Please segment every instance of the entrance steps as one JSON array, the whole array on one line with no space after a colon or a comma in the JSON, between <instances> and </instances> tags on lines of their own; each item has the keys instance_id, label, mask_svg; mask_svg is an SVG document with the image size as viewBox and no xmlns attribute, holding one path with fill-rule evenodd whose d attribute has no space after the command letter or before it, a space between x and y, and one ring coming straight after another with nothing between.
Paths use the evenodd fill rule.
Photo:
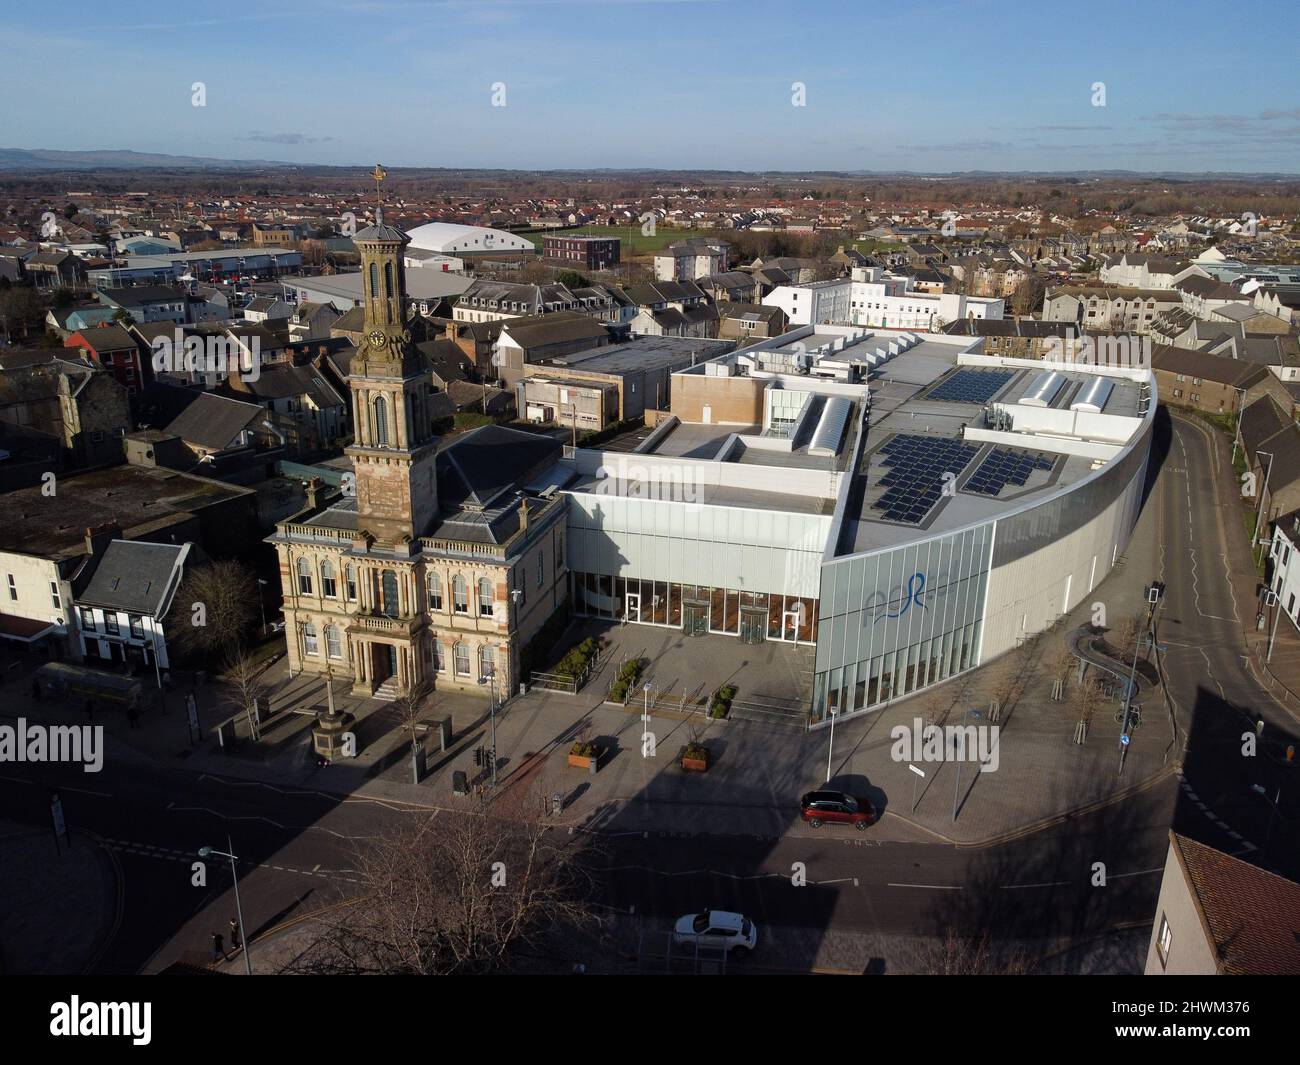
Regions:
<instances>
[{"instance_id":1,"label":"entrance steps","mask_svg":"<svg viewBox=\"0 0 1300 1065\"><path fill-rule=\"evenodd\" d=\"M372 694L372 698L383 701L390 702L395 702L400 693L400 687L396 677L389 677L378 686Z\"/></svg>"}]
</instances>

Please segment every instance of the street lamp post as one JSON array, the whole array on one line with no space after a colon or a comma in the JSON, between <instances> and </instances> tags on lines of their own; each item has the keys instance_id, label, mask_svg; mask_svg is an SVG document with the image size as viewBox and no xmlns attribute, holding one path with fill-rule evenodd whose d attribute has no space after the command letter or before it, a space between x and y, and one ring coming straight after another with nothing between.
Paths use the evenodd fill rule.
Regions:
<instances>
[{"instance_id":1,"label":"street lamp post","mask_svg":"<svg viewBox=\"0 0 1300 1065\"><path fill-rule=\"evenodd\" d=\"M237 858L232 852L222 852L206 846L199 849L198 854L202 859L213 855L229 859L233 879L238 923L245 964L246 975L253 975L251 965L249 944L242 912L242 907L239 892L237 870L236 866ZM228 835L228 847L232 846Z\"/></svg>"},{"instance_id":2,"label":"street lamp post","mask_svg":"<svg viewBox=\"0 0 1300 1065\"><path fill-rule=\"evenodd\" d=\"M1265 606L1272 608L1274 615L1266 655L1266 664L1270 662L1281 612L1280 608L1280 597L1278 593L1270 588L1266 590Z\"/></svg>"},{"instance_id":3,"label":"street lamp post","mask_svg":"<svg viewBox=\"0 0 1300 1065\"><path fill-rule=\"evenodd\" d=\"M828 711L831 719L828 752L828 760L826 782L829 783L832 775L832 768L833 750L835 721L838 713L838 707L829 707Z\"/></svg>"},{"instance_id":4,"label":"street lamp post","mask_svg":"<svg viewBox=\"0 0 1300 1065\"><path fill-rule=\"evenodd\" d=\"M1152 622L1156 606L1162 596L1162 588L1157 581L1153 580L1147 591L1148 605L1148 613L1145 632L1135 642L1128 685L1125 692L1124 709L1122 721L1119 772L1122 773L1127 747L1123 739L1128 735L1132 695L1135 685L1136 663L1139 651L1144 642L1152 642L1151 630Z\"/></svg>"}]
</instances>

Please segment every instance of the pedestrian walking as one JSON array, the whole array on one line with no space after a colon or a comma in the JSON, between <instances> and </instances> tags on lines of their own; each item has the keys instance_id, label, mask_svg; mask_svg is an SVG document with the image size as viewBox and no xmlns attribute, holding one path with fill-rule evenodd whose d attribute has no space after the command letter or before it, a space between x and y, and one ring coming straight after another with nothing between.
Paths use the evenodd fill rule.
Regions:
<instances>
[{"instance_id":1,"label":"pedestrian walking","mask_svg":"<svg viewBox=\"0 0 1300 1065\"><path fill-rule=\"evenodd\" d=\"M226 954L223 944L223 936L219 933L214 933L212 937L213 955L213 962L219 959L226 960Z\"/></svg>"},{"instance_id":2,"label":"pedestrian walking","mask_svg":"<svg viewBox=\"0 0 1300 1065\"><path fill-rule=\"evenodd\" d=\"M140 727L140 713L138 707L131 705L128 709L128 718L130 728L135 729Z\"/></svg>"},{"instance_id":3,"label":"pedestrian walking","mask_svg":"<svg viewBox=\"0 0 1300 1065\"><path fill-rule=\"evenodd\" d=\"M232 917L229 922L231 946L233 950L237 950L241 947L239 932L239 926L236 918Z\"/></svg>"}]
</instances>

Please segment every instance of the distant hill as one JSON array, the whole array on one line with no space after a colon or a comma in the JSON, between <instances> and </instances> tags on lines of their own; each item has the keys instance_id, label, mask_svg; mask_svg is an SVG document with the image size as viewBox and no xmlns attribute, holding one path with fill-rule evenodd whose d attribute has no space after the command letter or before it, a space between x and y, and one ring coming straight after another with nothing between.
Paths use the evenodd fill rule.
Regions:
<instances>
[{"instance_id":1,"label":"distant hill","mask_svg":"<svg viewBox=\"0 0 1300 1065\"><path fill-rule=\"evenodd\" d=\"M170 168L238 170L273 167L293 167L298 164L267 160L231 160L118 150L69 151L38 149L0 148L0 171L51 171L121 169L149 169Z\"/></svg>"}]
</instances>

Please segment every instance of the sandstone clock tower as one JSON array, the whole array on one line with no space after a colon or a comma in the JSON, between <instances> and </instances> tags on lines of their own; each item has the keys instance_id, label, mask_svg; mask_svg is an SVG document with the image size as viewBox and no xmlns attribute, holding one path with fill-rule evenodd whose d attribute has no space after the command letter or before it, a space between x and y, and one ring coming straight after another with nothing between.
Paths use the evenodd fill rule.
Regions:
<instances>
[{"instance_id":1,"label":"sandstone clock tower","mask_svg":"<svg viewBox=\"0 0 1300 1065\"><path fill-rule=\"evenodd\" d=\"M431 379L422 355L413 347L405 321L405 273L401 255L409 238L401 231L384 223L382 207L377 205L374 224L358 232L353 239L362 259L364 334L350 365L348 378L353 408L354 442L345 452L353 461L359 533L368 534L380 543L409 543L428 531L437 513L435 464L436 438L432 431ZM378 192L387 173L378 165L373 174Z\"/></svg>"}]
</instances>

